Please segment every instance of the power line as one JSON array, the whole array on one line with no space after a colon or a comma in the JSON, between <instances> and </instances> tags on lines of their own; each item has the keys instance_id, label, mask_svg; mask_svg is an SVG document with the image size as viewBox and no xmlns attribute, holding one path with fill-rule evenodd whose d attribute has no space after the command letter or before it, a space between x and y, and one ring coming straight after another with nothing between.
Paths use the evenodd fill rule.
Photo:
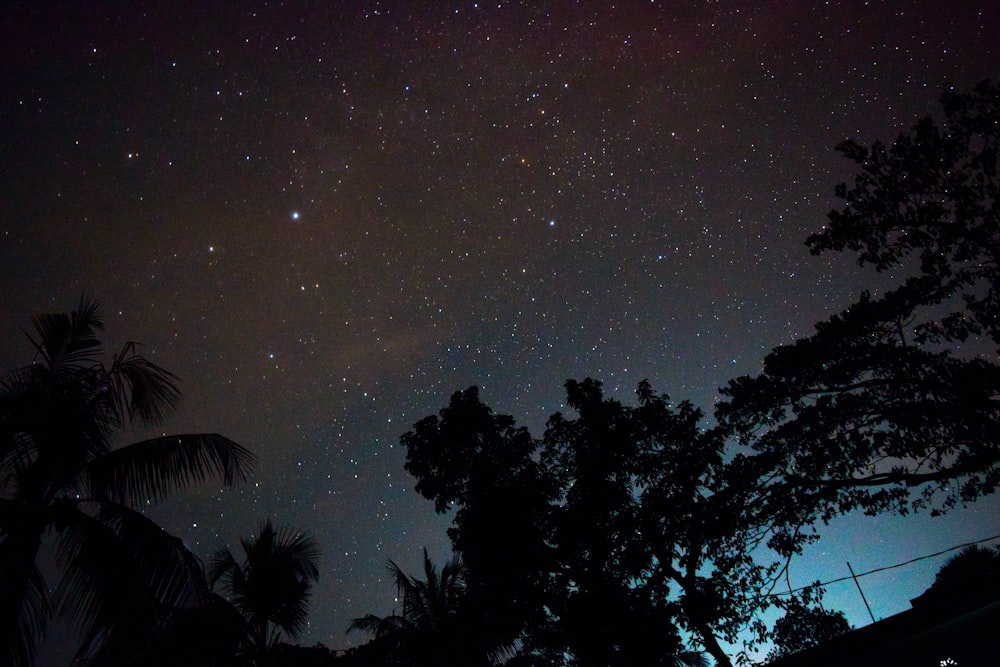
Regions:
<instances>
[{"instance_id":1,"label":"power line","mask_svg":"<svg viewBox=\"0 0 1000 667\"><path fill-rule=\"evenodd\" d=\"M860 573L855 576L847 576L816 584L812 584L785 591L767 594L763 597L790 595L809 588L825 587L831 584L838 583L865 576L902 567L920 561L936 557L956 550L994 540L1000 539L1000 534L986 538L961 544L930 554L918 557L896 564L882 567Z\"/></svg>"}]
</instances>

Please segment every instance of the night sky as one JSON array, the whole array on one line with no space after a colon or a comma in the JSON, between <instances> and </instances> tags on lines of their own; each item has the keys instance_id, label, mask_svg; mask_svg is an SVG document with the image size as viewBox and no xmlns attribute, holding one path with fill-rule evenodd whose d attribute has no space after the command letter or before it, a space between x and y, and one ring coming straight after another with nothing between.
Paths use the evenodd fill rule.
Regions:
<instances>
[{"instance_id":1,"label":"night sky","mask_svg":"<svg viewBox=\"0 0 1000 667\"><path fill-rule=\"evenodd\" d=\"M451 392L476 384L495 411L512 414L540 437L546 416L561 408L565 378L603 380L606 392L628 402L639 380L711 410L717 388L736 375L756 372L769 349L809 333L814 322L847 305L863 287L883 280L843 256L811 257L802 242L836 204L833 187L855 172L832 148L841 139L890 140L936 106L946 84L965 90L1000 71L1000 2L895 2L759 0L751 2L199 2L9 3L0 13L0 369L12 369L33 359L21 330L34 312L72 309L83 292L104 303L110 345L140 340L143 353L181 377L186 404L163 432L219 432L254 450L260 461L252 481L229 491L212 484L171 498L150 513L203 556L255 529L265 517L312 532L325 552L304 643L343 648L365 637L343 635L350 617L390 611L395 593L384 566L389 557L415 572L423 545L440 561L447 555L446 520L413 491L397 438L417 420L442 408ZM806 583L879 567L1000 533L1000 502L937 518L836 521L820 544L792 567L793 583ZM861 580L877 618L901 611L930 584L943 557ZM867 616L852 582L829 588L827 603L862 625Z\"/></svg>"}]
</instances>

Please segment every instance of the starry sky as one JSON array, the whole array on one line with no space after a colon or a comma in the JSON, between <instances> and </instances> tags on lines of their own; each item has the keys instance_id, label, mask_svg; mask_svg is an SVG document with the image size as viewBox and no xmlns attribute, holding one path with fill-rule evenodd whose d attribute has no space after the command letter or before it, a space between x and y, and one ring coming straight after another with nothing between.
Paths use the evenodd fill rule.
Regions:
<instances>
[{"instance_id":1,"label":"starry sky","mask_svg":"<svg viewBox=\"0 0 1000 667\"><path fill-rule=\"evenodd\" d=\"M312 532L324 551L308 629L300 642L343 648L364 638L343 635L350 617L390 611L394 590L383 568L388 557L415 571L425 544L439 561L448 554L445 519L413 491L397 438L417 420L440 409L453 391L475 384L495 411L512 414L540 436L546 416L561 408L563 380L590 376L605 382L606 393L628 401L638 381L711 409L717 388L736 375L756 372L769 349L809 333L814 322L843 307L877 278L845 256L810 257L802 240L824 223L836 183L852 176L851 164L832 149L840 139L890 139L935 107L945 85L964 90L999 72L1000 3L981 1L540 2L41 2L11 2L0 13L0 341L0 361L5 371L32 361L21 331L33 312L72 309L83 292L104 303L110 346L140 340L143 353L180 376L187 402L165 432L220 432L252 449L260 459L252 480L232 490L210 485L171 498L150 513L202 555L253 531L265 517ZM940 519L846 519L833 523L822 542L792 567L793 584L830 579L890 564L997 533L1000 503L983 503ZM932 580L941 558L862 579L877 618L903 610ZM853 584L830 587L826 601L861 626L867 617Z\"/></svg>"}]
</instances>

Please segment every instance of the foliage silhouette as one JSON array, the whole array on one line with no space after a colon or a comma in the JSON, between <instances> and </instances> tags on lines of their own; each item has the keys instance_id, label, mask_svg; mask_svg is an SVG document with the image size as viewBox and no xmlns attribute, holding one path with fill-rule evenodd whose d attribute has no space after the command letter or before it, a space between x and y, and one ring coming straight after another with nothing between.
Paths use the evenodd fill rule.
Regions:
<instances>
[{"instance_id":1,"label":"foliage silhouette","mask_svg":"<svg viewBox=\"0 0 1000 667\"><path fill-rule=\"evenodd\" d=\"M771 661L819 645L852 629L843 612L827 610L817 606L810 606L794 603L787 606L784 616L775 623L772 639L774 647L767 655L767 660Z\"/></svg>"},{"instance_id":2,"label":"foliage silhouette","mask_svg":"<svg viewBox=\"0 0 1000 667\"><path fill-rule=\"evenodd\" d=\"M141 665L145 667L173 667L177 665L192 667L239 667L245 663L241 657L241 647L246 635L246 622L236 608L218 594L211 594L196 606L169 610L160 620L158 631L151 636L127 637L118 641L104 644L98 654L86 662L87 667L119 667L123 665Z\"/></svg>"},{"instance_id":3,"label":"foliage silhouette","mask_svg":"<svg viewBox=\"0 0 1000 667\"><path fill-rule=\"evenodd\" d=\"M466 593L466 570L460 558L456 556L439 571L430 559L425 548L423 555L423 580L407 574L391 560L388 567L397 588L397 597L402 599L402 613L381 617L370 614L352 620L348 631L363 631L372 635L379 653L386 662L395 661L416 666L451 665L490 665L500 661L507 654L506 647L486 646L480 642L481 634L465 613Z\"/></svg>"},{"instance_id":4,"label":"foliage silhouette","mask_svg":"<svg viewBox=\"0 0 1000 667\"><path fill-rule=\"evenodd\" d=\"M137 353L134 344L126 344L107 366L99 334L104 330L97 303L83 297L76 312L35 315L29 337L37 355L34 363L8 373L0 383L0 567L0 644L5 664L30 665L54 610L66 615L83 639L78 658L97 655L102 646L133 644L155 632L159 623L172 609L198 605L208 594L199 562L178 539L167 534L137 510L191 484L215 477L228 486L245 478L255 459L246 449L217 434L189 434L155 438L115 449L113 436L132 425L157 425L178 407L180 398L174 376ZM61 577L52 600L36 560L47 536L55 536L57 566Z\"/></svg>"},{"instance_id":5,"label":"foliage silhouette","mask_svg":"<svg viewBox=\"0 0 1000 667\"><path fill-rule=\"evenodd\" d=\"M760 584L761 573L746 554L732 549L734 522L722 518L735 500L712 491L722 463L722 441L697 426L702 413L686 402L674 407L646 383L639 385L639 407L628 407L603 397L599 381L567 382L568 404L580 414L576 420L553 414L542 441L535 441L507 415L496 415L480 401L475 387L455 394L439 415L422 420L401 439L407 447L407 469L417 477L417 489L443 511L458 506L450 533L456 550L467 560L469 599L495 600L507 586L519 604L492 608L493 617L522 644L522 656L532 656L542 664L560 664L568 654L576 665L673 664L684 652L676 628L679 623L701 637L705 648L720 662L729 661L714 634L742 627L744 606L755 604L746 593ZM529 557L505 560L490 557L508 533ZM706 576L713 559L725 560L725 575ZM733 607L722 608L723 596L733 601ZM497 517L502 517L505 532L497 530ZM718 507L704 499L714 496L721 503ZM511 580L511 569L521 581Z\"/></svg>"},{"instance_id":6,"label":"foliage silhouette","mask_svg":"<svg viewBox=\"0 0 1000 667\"><path fill-rule=\"evenodd\" d=\"M700 428L702 413L686 402L676 406L642 382L636 408L603 398L599 381L567 381L567 402L578 417L552 416L541 441L480 402L475 387L455 394L439 415L426 418L401 438L418 492L434 502L438 513L456 509L449 536L468 566L468 595L491 611L506 640L519 637L530 652L550 660L571 654L578 665L627 663L627 651L654 636L661 644L652 655L676 654L677 627L686 629L720 665L731 664L720 643L749 628L766 635L756 612L775 603L769 594L793 556L818 537L818 525L849 511L906 513L928 507L936 514L994 491L1000 481L1000 368L994 359L1000 342L1000 218L996 169L1000 135L1000 88L986 81L968 95L945 94L943 127L926 118L888 147L877 142L870 150L848 141L838 147L862 169L853 186L837 186L845 207L830 214L830 226L807 240L812 251L854 250L862 263L909 274L900 284L875 296L867 292L847 310L817 325L815 335L769 353L761 375L731 380L715 413L717 428ZM806 589L791 605L808 606L816 591ZM765 546L777 557L767 563Z\"/></svg>"},{"instance_id":7,"label":"foliage silhouette","mask_svg":"<svg viewBox=\"0 0 1000 667\"><path fill-rule=\"evenodd\" d=\"M433 500L440 513L456 505L456 520L449 532L455 551L460 553L465 567L466 598L463 612L486 636L481 637L482 644L499 649L516 643L525 625L542 628L548 621L543 605L546 577L550 569L551 550L547 544L549 508L557 490L536 457L537 444L525 428L518 427L510 416L496 415L480 401L476 387L454 394L448 408L415 424L414 431L402 437L408 451L406 467L417 479L417 491Z\"/></svg>"},{"instance_id":8,"label":"foliage silhouette","mask_svg":"<svg viewBox=\"0 0 1000 667\"><path fill-rule=\"evenodd\" d=\"M933 585L920 596L912 601L914 607L925 606L960 608L970 608L987 604L1000 600L1000 550L979 546L970 546L948 559L937 572Z\"/></svg>"},{"instance_id":9,"label":"foliage silhouette","mask_svg":"<svg viewBox=\"0 0 1000 667\"><path fill-rule=\"evenodd\" d=\"M282 631L291 638L296 638L306 624L310 583L318 580L317 562L320 554L318 546L313 538L301 532L276 530L269 519L264 521L256 536L240 539L244 557L240 563L227 547L220 548L210 560L208 578L210 585L220 584L222 593L241 613L246 623L246 632L244 653L258 661L264 661L280 640Z\"/></svg>"},{"instance_id":10,"label":"foliage silhouette","mask_svg":"<svg viewBox=\"0 0 1000 667\"><path fill-rule=\"evenodd\" d=\"M775 483L795 487L797 502L787 521L807 524L858 508L872 514L890 509L902 513L929 507L935 514L994 491L1000 481L1000 370L995 357L1000 341L1000 211L998 205L997 151L1000 146L1000 86L986 81L969 94L948 93L943 97L944 119L940 127L927 117L889 146L877 142L869 149L848 141L838 148L861 168L852 188L842 184L836 189L845 206L830 213L830 225L807 240L812 251L845 250L856 252L860 264L906 275L901 283L877 296L865 292L853 306L817 326L815 335L769 353L761 376L736 378L723 390L729 400L718 407L717 417L742 443L776 462Z\"/></svg>"}]
</instances>

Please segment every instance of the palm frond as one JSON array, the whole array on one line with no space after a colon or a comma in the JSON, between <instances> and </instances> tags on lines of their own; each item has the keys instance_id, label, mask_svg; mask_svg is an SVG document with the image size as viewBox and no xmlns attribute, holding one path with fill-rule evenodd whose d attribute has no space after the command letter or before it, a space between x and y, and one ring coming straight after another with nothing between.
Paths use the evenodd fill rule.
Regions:
<instances>
[{"instance_id":1,"label":"palm frond","mask_svg":"<svg viewBox=\"0 0 1000 667\"><path fill-rule=\"evenodd\" d=\"M32 326L37 337L27 334L32 343L48 368L57 374L66 369L72 369L91 364L104 351L96 332L103 331L104 327L100 314L99 303L88 297L82 296L77 310L70 313L48 313L35 315L32 319Z\"/></svg>"},{"instance_id":2,"label":"palm frond","mask_svg":"<svg viewBox=\"0 0 1000 667\"><path fill-rule=\"evenodd\" d=\"M33 438L28 434L21 431L14 431L10 432L0 433L0 484L0 489L4 489L12 493L16 493L18 475L24 471L37 457L38 452Z\"/></svg>"},{"instance_id":3,"label":"palm frond","mask_svg":"<svg viewBox=\"0 0 1000 667\"><path fill-rule=\"evenodd\" d=\"M429 557L426 546L423 550L424 578L423 582L417 582L418 586L424 590L420 600L421 611L426 615L427 620L434 624L440 617L438 612L442 612L443 595L441 591L443 582L438 575L437 569Z\"/></svg>"},{"instance_id":4,"label":"palm frond","mask_svg":"<svg viewBox=\"0 0 1000 667\"><path fill-rule=\"evenodd\" d=\"M85 649L99 642L100 635L114 624L116 618L125 612L138 613L143 606L141 578L113 528L81 510L78 502L64 501L58 509L59 532L56 558L62 577L56 590L55 599L59 609L82 638Z\"/></svg>"},{"instance_id":5,"label":"palm frond","mask_svg":"<svg viewBox=\"0 0 1000 667\"><path fill-rule=\"evenodd\" d=\"M406 574L392 559L388 561L387 568L392 576L397 589L397 596L402 599L403 607L402 616L417 629L428 632L441 632L456 613L465 593L464 566L457 556L447 563L440 573L424 548L423 553L424 580Z\"/></svg>"},{"instance_id":6,"label":"palm frond","mask_svg":"<svg viewBox=\"0 0 1000 667\"><path fill-rule=\"evenodd\" d=\"M245 617L249 631L249 639L255 651L264 651L276 641L282 631L295 638L305 626L310 594L310 582L318 579L317 561L320 554L316 540L302 533L291 530L277 530L269 519L264 521L256 536L240 539L245 558L239 563L227 548L220 548L209 562L209 581L214 585L219 582L230 601Z\"/></svg>"},{"instance_id":7,"label":"palm frond","mask_svg":"<svg viewBox=\"0 0 1000 667\"><path fill-rule=\"evenodd\" d=\"M46 384L47 378L47 371L39 364L33 364L10 371L0 380L0 406L2 406L2 415L5 420L16 420L23 417L24 408L38 403L37 395Z\"/></svg>"},{"instance_id":8,"label":"palm frond","mask_svg":"<svg viewBox=\"0 0 1000 667\"><path fill-rule=\"evenodd\" d=\"M32 567L25 594L21 602L21 613L19 619L19 633L26 646L37 645L44 639L46 633L48 620L51 614L51 610L48 597L48 586L40 570L36 567ZM30 664L29 660L26 664Z\"/></svg>"},{"instance_id":9,"label":"palm frond","mask_svg":"<svg viewBox=\"0 0 1000 667\"><path fill-rule=\"evenodd\" d=\"M278 533L276 546L297 576L305 580L318 581L319 573L317 565L321 552L317 541L306 533L292 529L284 529Z\"/></svg>"},{"instance_id":10,"label":"palm frond","mask_svg":"<svg viewBox=\"0 0 1000 667\"><path fill-rule=\"evenodd\" d=\"M412 630L413 625L402 616L394 614L382 617L372 614L368 614L364 616L352 619L346 632L358 631L368 633L377 639L385 637L398 632Z\"/></svg>"},{"instance_id":11,"label":"palm frond","mask_svg":"<svg viewBox=\"0 0 1000 667\"><path fill-rule=\"evenodd\" d=\"M199 434L157 438L112 451L113 432L129 423L158 423L178 406L180 395L173 375L136 353L135 344L126 345L108 368L98 334L104 329L97 302L83 296L74 313L39 315L32 319L32 330L25 332L36 353L33 363L0 377L0 664L27 663L49 612L46 584L34 566L42 533L53 528L57 534L56 564L63 575L52 600L82 635L82 657L125 657L142 645L148 631L163 623L176 605L192 605L209 595L200 562L178 541L131 508L210 477L229 485L246 478L255 460L248 450L217 434ZM290 613L290 623L299 623L300 616Z\"/></svg>"},{"instance_id":12,"label":"palm frond","mask_svg":"<svg viewBox=\"0 0 1000 667\"><path fill-rule=\"evenodd\" d=\"M137 506L148 501L158 501L169 493L212 478L218 478L227 486L246 479L255 462L255 456L242 446L218 434L186 434L161 437L132 444L110 452L88 463L84 471L87 487L92 497Z\"/></svg>"},{"instance_id":13,"label":"palm frond","mask_svg":"<svg viewBox=\"0 0 1000 667\"><path fill-rule=\"evenodd\" d=\"M63 501L58 506L57 524L59 528L56 558L62 577L55 595L59 609L82 639L78 659L85 660L99 654L110 655L137 650L153 637L171 610L196 606L210 599L200 562L184 545L141 514L121 505L106 502L95 508L82 509L94 503Z\"/></svg>"},{"instance_id":14,"label":"palm frond","mask_svg":"<svg viewBox=\"0 0 1000 667\"><path fill-rule=\"evenodd\" d=\"M50 459L59 461L65 471L75 471L85 460L99 456L110 448L110 432L120 424L108 403L106 374L100 363L84 367L63 368L58 372L53 372L43 364L37 363L9 372L0 383L0 438L4 465L13 465L20 470L24 470L24 453L31 449L36 453L47 451ZM15 453L20 459L20 465L8 458L14 446L21 447Z\"/></svg>"},{"instance_id":15,"label":"palm frond","mask_svg":"<svg viewBox=\"0 0 1000 667\"><path fill-rule=\"evenodd\" d=\"M246 555L246 568L260 570L277 571L294 576L299 579L317 581L319 576L316 562L320 556L320 549L315 539L302 532L291 529L276 529L270 519L266 519L262 524L256 537L241 539L241 544Z\"/></svg>"},{"instance_id":16,"label":"palm frond","mask_svg":"<svg viewBox=\"0 0 1000 667\"><path fill-rule=\"evenodd\" d=\"M230 598L245 587L245 583L242 581L244 574L232 553L227 547L219 547L210 559L207 574L208 585L214 588L217 583L222 582L223 592Z\"/></svg>"},{"instance_id":17,"label":"palm frond","mask_svg":"<svg viewBox=\"0 0 1000 667\"><path fill-rule=\"evenodd\" d=\"M114 361L108 373L112 383L112 393L116 408L120 416L128 415L129 420L149 425L161 424L167 416L178 409L182 395L177 385L177 376L157 365L135 352L135 343L128 343L122 349Z\"/></svg>"},{"instance_id":18,"label":"palm frond","mask_svg":"<svg viewBox=\"0 0 1000 667\"><path fill-rule=\"evenodd\" d=\"M401 599L403 604L403 616L411 622L415 627L422 627L426 621L427 615L422 608L421 600L423 591L418 580L406 574L398 564L389 558L387 568L392 576L397 592L397 598Z\"/></svg>"},{"instance_id":19,"label":"palm frond","mask_svg":"<svg viewBox=\"0 0 1000 667\"><path fill-rule=\"evenodd\" d=\"M98 513L99 520L113 530L121 541L138 570L145 586L155 604L173 608L177 607L186 608L205 603L211 596L201 561L177 538L141 513L120 504L105 502L100 505Z\"/></svg>"},{"instance_id":20,"label":"palm frond","mask_svg":"<svg viewBox=\"0 0 1000 667\"><path fill-rule=\"evenodd\" d=\"M0 627L0 646L7 647L0 656L14 667L29 667L34 661L37 647L44 638L51 611L47 592L48 588L45 579L34 563L34 554L25 554L17 540L8 534L0 545L0 602L4 610L4 627ZM12 617L7 617L7 613L12 613Z\"/></svg>"},{"instance_id":21,"label":"palm frond","mask_svg":"<svg viewBox=\"0 0 1000 667\"><path fill-rule=\"evenodd\" d=\"M442 568L440 576L440 596L442 613L448 615L457 613L459 603L463 600L466 591L465 574L465 567L460 556L454 555L450 561Z\"/></svg>"},{"instance_id":22,"label":"palm frond","mask_svg":"<svg viewBox=\"0 0 1000 667\"><path fill-rule=\"evenodd\" d=\"M709 667L710 663L707 653L696 651L688 651L677 654L673 657L674 667Z\"/></svg>"},{"instance_id":23,"label":"palm frond","mask_svg":"<svg viewBox=\"0 0 1000 667\"><path fill-rule=\"evenodd\" d=\"M304 580L293 582L286 582L284 599L269 618L270 622L278 629L285 631L290 639L296 639L305 628L308 616L308 606L310 599L309 583Z\"/></svg>"},{"instance_id":24,"label":"palm frond","mask_svg":"<svg viewBox=\"0 0 1000 667\"><path fill-rule=\"evenodd\" d=\"M80 392L68 387L52 384L50 374L42 364L34 364L7 373L0 381L0 481L5 489L32 463L46 446L56 440L54 436L76 427L83 420L69 409ZM90 432L86 432L83 438L88 437Z\"/></svg>"}]
</instances>

